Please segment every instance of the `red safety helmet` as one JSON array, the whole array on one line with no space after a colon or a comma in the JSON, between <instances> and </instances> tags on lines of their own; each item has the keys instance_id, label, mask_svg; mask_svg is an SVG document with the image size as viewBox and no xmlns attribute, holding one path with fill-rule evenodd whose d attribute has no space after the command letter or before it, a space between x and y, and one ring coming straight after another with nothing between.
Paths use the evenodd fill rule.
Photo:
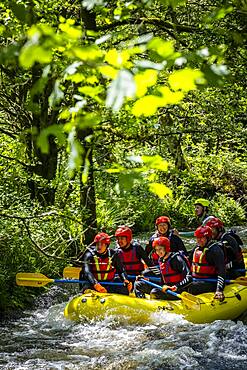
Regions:
<instances>
[{"instance_id":1,"label":"red safety helmet","mask_svg":"<svg viewBox=\"0 0 247 370\"><path fill-rule=\"evenodd\" d=\"M216 218L211 218L207 223L206 221L206 226L209 226L211 228L215 228L222 229L224 226L223 222L219 219L215 217Z\"/></svg>"},{"instance_id":2,"label":"red safety helmet","mask_svg":"<svg viewBox=\"0 0 247 370\"><path fill-rule=\"evenodd\" d=\"M155 246L161 246L165 247L165 249L167 253L170 252L170 240L168 238L164 237L157 237L159 238L155 238L152 243L152 245L155 249Z\"/></svg>"},{"instance_id":3,"label":"red safety helmet","mask_svg":"<svg viewBox=\"0 0 247 370\"><path fill-rule=\"evenodd\" d=\"M110 236L107 234L103 232L99 232L101 233L98 233L95 237L93 241L94 243L98 243L104 241L105 244L110 245L111 239L110 241Z\"/></svg>"},{"instance_id":4,"label":"red safety helmet","mask_svg":"<svg viewBox=\"0 0 247 370\"><path fill-rule=\"evenodd\" d=\"M132 239L132 230L127 226L121 226L116 230L115 235L117 237L123 236L126 237L128 243L130 243Z\"/></svg>"},{"instance_id":5,"label":"red safety helmet","mask_svg":"<svg viewBox=\"0 0 247 370\"><path fill-rule=\"evenodd\" d=\"M211 238L212 236L212 229L208 226L201 226L197 228L194 233L194 236L200 238L204 237Z\"/></svg>"},{"instance_id":6,"label":"red safety helmet","mask_svg":"<svg viewBox=\"0 0 247 370\"><path fill-rule=\"evenodd\" d=\"M162 223L168 223L166 224L170 225L170 221L169 217L165 216L161 216L157 218L155 222L156 226L157 226Z\"/></svg>"}]
</instances>

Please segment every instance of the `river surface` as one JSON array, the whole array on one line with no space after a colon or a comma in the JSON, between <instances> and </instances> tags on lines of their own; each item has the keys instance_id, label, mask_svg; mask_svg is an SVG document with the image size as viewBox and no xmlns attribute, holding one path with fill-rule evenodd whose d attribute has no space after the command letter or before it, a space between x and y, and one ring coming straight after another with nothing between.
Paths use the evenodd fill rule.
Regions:
<instances>
[{"instance_id":1,"label":"river surface","mask_svg":"<svg viewBox=\"0 0 247 370\"><path fill-rule=\"evenodd\" d=\"M77 287L57 286L53 285L47 293L37 299L35 307L32 311L25 312L22 318L3 325L0 329L0 369L15 370L79 370L83 369L94 370L102 369L111 370L120 370L131 369L135 370L186 369L247 369L247 320L234 322L230 321L216 321L210 324L191 324L178 315L162 312L153 314L146 325L138 325L131 323L126 317L107 317L102 321L76 323L66 320L63 316L63 311L67 301L76 291ZM238 233L245 241L247 246L247 228L241 228ZM192 239L185 239L187 246L192 245Z\"/></svg>"}]
</instances>

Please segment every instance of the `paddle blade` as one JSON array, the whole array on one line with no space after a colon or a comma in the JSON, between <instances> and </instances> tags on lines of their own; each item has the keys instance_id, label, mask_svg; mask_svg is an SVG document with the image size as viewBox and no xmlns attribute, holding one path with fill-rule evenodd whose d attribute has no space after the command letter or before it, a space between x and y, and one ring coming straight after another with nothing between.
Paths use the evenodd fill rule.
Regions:
<instances>
[{"instance_id":1,"label":"paddle blade","mask_svg":"<svg viewBox=\"0 0 247 370\"><path fill-rule=\"evenodd\" d=\"M20 286L24 286L41 287L51 282L53 282L53 279L50 279L48 278L44 275L40 273L18 273L16 276L16 284Z\"/></svg>"},{"instance_id":2,"label":"paddle blade","mask_svg":"<svg viewBox=\"0 0 247 370\"><path fill-rule=\"evenodd\" d=\"M69 279L79 279L80 275L81 269L80 267L76 267L68 266L69 267L65 267L63 271L63 277Z\"/></svg>"},{"instance_id":3,"label":"paddle blade","mask_svg":"<svg viewBox=\"0 0 247 370\"><path fill-rule=\"evenodd\" d=\"M199 311L201 310L201 305L202 301L198 298L195 296L191 294L186 292L182 292L179 296L185 305L188 309L191 309Z\"/></svg>"}]
</instances>

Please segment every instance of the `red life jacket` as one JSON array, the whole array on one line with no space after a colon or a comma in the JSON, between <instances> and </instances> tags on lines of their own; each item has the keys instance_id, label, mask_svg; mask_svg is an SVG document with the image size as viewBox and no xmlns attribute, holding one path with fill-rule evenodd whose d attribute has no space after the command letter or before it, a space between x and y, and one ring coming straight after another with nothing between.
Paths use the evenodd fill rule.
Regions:
<instances>
[{"instance_id":1,"label":"red life jacket","mask_svg":"<svg viewBox=\"0 0 247 370\"><path fill-rule=\"evenodd\" d=\"M152 261L155 266L159 264L158 259L159 261L159 257L158 254L154 251L151 252L151 257Z\"/></svg>"},{"instance_id":2,"label":"red life jacket","mask_svg":"<svg viewBox=\"0 0 247 370\"><path fill-rule=\"evenodd\" d=\"M211 265L208 264L206 257L206 253L209 249L211 247L207 248L204 248L202 251L198 246L194 251L193 255L192 268L191 266L192 273L192 277L197 278L203 278L201 279L208 278L216 278L218 274L215 266Z\"/></svg>"},{"instance_id":3,"label":"red life jacket","mask_svg":"<svg viewBox=\"0 0 247 370\"><path fill-rule=\"evenodd\" d=\"M144 265L141 261L137 256L136 250L136 246L134 244L130 244L130 248L126 250L120 249L119 256L119 257L123 264L128 275L140 275L141 272L145 269Z\"/></svg>"},{"instance_id":4,"label":"red life jacket","mask_svg":"<svg viewBox=\"0 0 247 370\"><path fill-rule=\"evenodd\" d=\"M95 278L99 281L112 281L114 278L116 271L115 267L112 264L112 259L109 248L108 251L108 257L106 258L101 258L103 257L97 255L92 251L94 261L93 262L91 266L92 272Z\"/></svg>"},{"instance_id":5,"label":"red life jacket","mask_svg":"<svg viewBox=\"0 0 247 370\"><path fill-rule=\"evenodd\" d=\"M177 256L178 256L177 252L176 254L172 254L164 261L159 260L159 263L160 269L164 283L169 285L173 285L178 283L182 281L186 276L186 274L179 272L171 268L171 260ZM185 260L185 257L182 258ZM182 256L181 254L178 255Z\"/></svg>"}]
</instances>

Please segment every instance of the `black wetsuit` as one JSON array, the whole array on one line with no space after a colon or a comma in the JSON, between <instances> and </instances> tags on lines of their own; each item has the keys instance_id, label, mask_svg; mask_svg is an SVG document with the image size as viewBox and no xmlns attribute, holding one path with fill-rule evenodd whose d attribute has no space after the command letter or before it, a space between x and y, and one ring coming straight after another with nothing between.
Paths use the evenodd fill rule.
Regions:
<instances>
[{"instance_id":1,"label":"black wetsuit","mask_svg":"<svg viewBox=\"0 0 247 370\"><path fill-rule=\"evenodd\" d=\"M129 280L123 265L119 257L118 250L108 248L104 254L97 253L96 248L92 247L85 252L83 256L82 263L82 271L80 279L84 280L85 278L85 283L81 287L82 291L85 291L87 289L93 289L94 285L102 282L97 280L92 271L92 267L95 263L94 255L103 259L107 259L111 256L111 263L113 267L115 267L117 273L120 279L116 278L117 282L122 282L125 280ZM104 286L108 292L112 293L116 293L128 295L129 293L127 287L119 285L110 285L104 284ZM107 279L103 282L107 283Z\"/></svg>"},{"instance_id":2,"label":"black wetsuit","mask_svg":"<svg viewBox=\"0 0 247 370\"><path fill-rule=\"evenodd\" d=\"M225 256L226 270L227 277L230 279L234 279L240 276L245 276L245 271L235 271L239 269L243 270L245 269L245 265L243 257L241 248L236 239L232 236L231 232L226 232L222 234L221 233L219 241L221 242L222 248Z\"/></svg>"}]
</instances>

